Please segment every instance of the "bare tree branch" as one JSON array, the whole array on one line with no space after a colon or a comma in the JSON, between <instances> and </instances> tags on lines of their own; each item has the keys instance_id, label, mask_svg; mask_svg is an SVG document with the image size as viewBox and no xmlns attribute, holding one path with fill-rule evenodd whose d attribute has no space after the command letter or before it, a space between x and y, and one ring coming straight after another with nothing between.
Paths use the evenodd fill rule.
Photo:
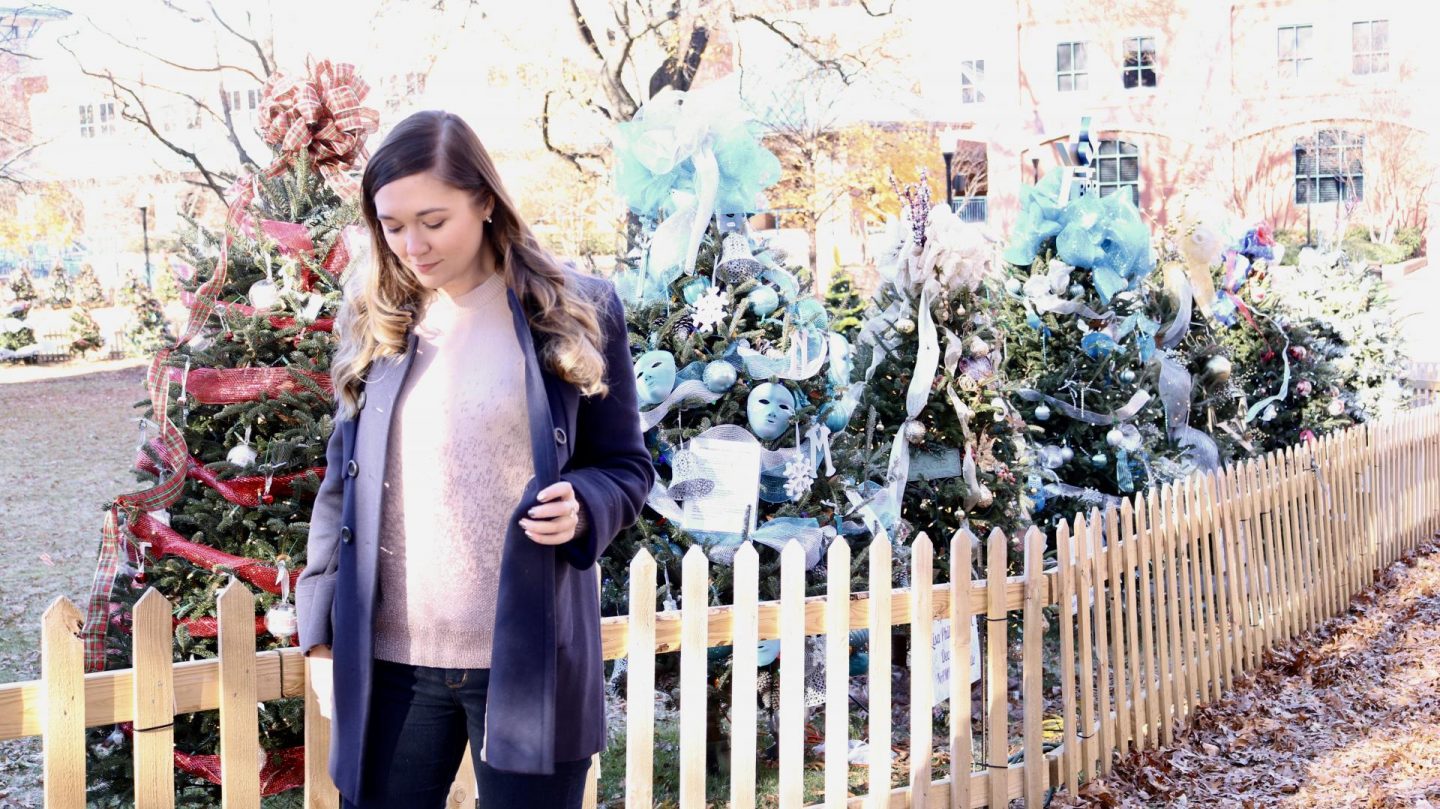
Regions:
<instances>
[{"instance_id":1,"label":"bare tree branch","mask_svg":"<svg viewBox=\"0 0 1440 809\"><path fill-rule=\"evenodd\" d=\"M249 45L256 53L266 77L274 72L273 42L271 54L267 57L265 50L258 40L253 37L242 34L234 28L221 17L213 2L207 3L215 19L224 29L243 42ZM247 12L247 22L250 17ZM265 79L258 79L263 83Z\"/></svg>"},{"instance_id":2,"label":"bare tree branch","mask_svg":"<svg viewBox=\"0 0 1440 809\"><path fill-rule=\"evenodd\" d=\"M791 20L771 20L754 13L738 14L732 13L732 19L737 22L750 21L758 23L786 43L789 47L803 55L821 69L833 72L848 86L857 78L859 71L855 68L847 68L842 58L826 56L818 52L812 43L805 43L799 34L789 35L779 27L783 23L804 29L799 23ZM862 69L868 65L856 57L850 57Z\"/></svg>"},{"instance_id":3,"label":"bare tree branch","mask_svg":"<svg viewBox=\"0 0 1440 809\"><path fill-rule=\"evenodd\" d=\"M891 15L894 11L894 0L891 0L889 7L886 10L877 12L871 8L868 0L859 0L860 5L865 12L870 16L875 18Z\"/></svg>"},{"instance_id":4,"label":"bare tree branch","mask_svg":"<svg viewBox=\"0 0 1440 809\"><path fill-rule=\"evenodd\" d=\"M205 165L196 152L185 148L165 136L155 124L153 117L140 95L133 89L120 83L110 72L100 73L86 68L78 55L66 41L67 37L61 37L56 42L73 57L82 75L108 82L114 95L121 104L121 118L144 128L166 148L190 162L204 178L204 183L220 200L222 204L228 204L224 190L234 181L234 176L212 169ZM131 103L140 110L139 115L131 111Z\"/></svg>"},{"instance_id":5,"label":"bare tree branch","mask_svg":"<svg viewBox=\"0 0 1440 809\"><path fill-rule=\"evenodd\" d=\"M219 73L229 70L241 73L251 77L258 83L264 84L265 78L246 67L222 63L218 63L214 66L198 66L181 64L119 38L94 22L91 18L85 15L81 15L93 29L101 33L123 47L149 57L165 65L185 72L202 73Z\"/></svg>"},{"instance_id":6,"label":"bare tree branch","mask_svg":"<svg viewBox=\"0 0 1440 809\"><path fill-rule=\"evenodd\" d=\"M560 148L552 140L550 130L550 116L551 100L555 91L546 91L541 119L542 127L542 138L547 150L567 161L579 172L583 174L591 173L588 169L580 163L581 158L599 161L603 159L601 155L591 152L571 151Z\"/></svg>"}]
</instances>

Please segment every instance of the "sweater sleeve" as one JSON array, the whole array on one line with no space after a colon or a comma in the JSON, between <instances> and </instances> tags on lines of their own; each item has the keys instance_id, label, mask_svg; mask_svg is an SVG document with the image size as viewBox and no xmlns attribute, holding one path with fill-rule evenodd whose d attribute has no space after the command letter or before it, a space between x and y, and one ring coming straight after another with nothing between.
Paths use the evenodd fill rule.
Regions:
<instances>
[{"instance_id":1,"label":"sweater sleeve","mask_svg":"<svg viewBox=\"0 0 1440 809\"><path fill-rule=\"evenodd\" d=\"M568 469L559 476L572 484L587 520L585 529L562 547L563 554L577 569L586 569L600 557L616 535L637 520L656 474L640 428L635 380L623 307L611 283L602 281L606 291L603 300L602 324L608 394L581 397L576 418L575 447Z\"/></svg>"}]
</instances>

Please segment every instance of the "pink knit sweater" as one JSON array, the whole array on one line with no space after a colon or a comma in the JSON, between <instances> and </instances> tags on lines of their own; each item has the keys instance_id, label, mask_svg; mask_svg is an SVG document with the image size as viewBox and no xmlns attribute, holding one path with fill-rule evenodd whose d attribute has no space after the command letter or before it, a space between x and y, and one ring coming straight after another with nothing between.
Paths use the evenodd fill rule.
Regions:
<instances>
[{"instance_id":1,"label":"pink knit sweater","mask_svg":"<svg viewBox=\"0 0 1440 809\"><path fill-rule=\"evenodd\" d=\"M389 661L444 668L489 668L501 556L508 521L533 473L525 395L524 359L514 331L503 279L497 275L454 299L438 291L416 326L417 352L395 404L382 495L378 603L375 618L375 657Z\"/></svg>"}]
</instances>

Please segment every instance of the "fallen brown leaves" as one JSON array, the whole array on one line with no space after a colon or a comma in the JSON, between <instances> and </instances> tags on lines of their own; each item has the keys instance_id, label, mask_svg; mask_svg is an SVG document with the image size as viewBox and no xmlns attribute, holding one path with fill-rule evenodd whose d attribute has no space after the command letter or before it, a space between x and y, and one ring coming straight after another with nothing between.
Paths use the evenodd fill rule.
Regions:
<instances>
[{"instance_id":1,"label":"fallen brown leaves","mask_svg":"<svg viewBox=\"0 0 1440 809\"><path fill-rule=\"evenodd\" d=\"M1220 702L1196 709L1174 748L1136 752L1117 762L1112 777L1085 783L1077 797L1057 793L1051 807L1214 807L1218 809L1339 809L1432 809L1440 804L1440 544L1432 544L1389 568L1376 587L1354 598L1349 612L1321 626L1316 632L1268 655L1264 669L1237 681L1235 691Z\"/></svg>"}]
</instances>

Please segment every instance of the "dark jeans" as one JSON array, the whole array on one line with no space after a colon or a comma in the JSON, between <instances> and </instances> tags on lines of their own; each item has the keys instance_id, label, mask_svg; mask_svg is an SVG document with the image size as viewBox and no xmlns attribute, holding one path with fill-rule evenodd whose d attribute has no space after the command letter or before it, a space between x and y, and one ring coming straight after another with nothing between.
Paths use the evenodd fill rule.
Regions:
<instances>
[{"instance_id":1,"label":"dark jeans","mask_svg":"<svg viewBox=\"0 0 1440 809\"><path fill-rule=\"evenodd\" d=\"M375 660L370 723L361 796L357 800L341 799L345 809L442 809L463 756L466 742L471 742L480 809L580 809L590 761L556 762L554 775L544 776L498 771L479 759L490 670L434 668Z\"/></svg>"}]
</instances>

